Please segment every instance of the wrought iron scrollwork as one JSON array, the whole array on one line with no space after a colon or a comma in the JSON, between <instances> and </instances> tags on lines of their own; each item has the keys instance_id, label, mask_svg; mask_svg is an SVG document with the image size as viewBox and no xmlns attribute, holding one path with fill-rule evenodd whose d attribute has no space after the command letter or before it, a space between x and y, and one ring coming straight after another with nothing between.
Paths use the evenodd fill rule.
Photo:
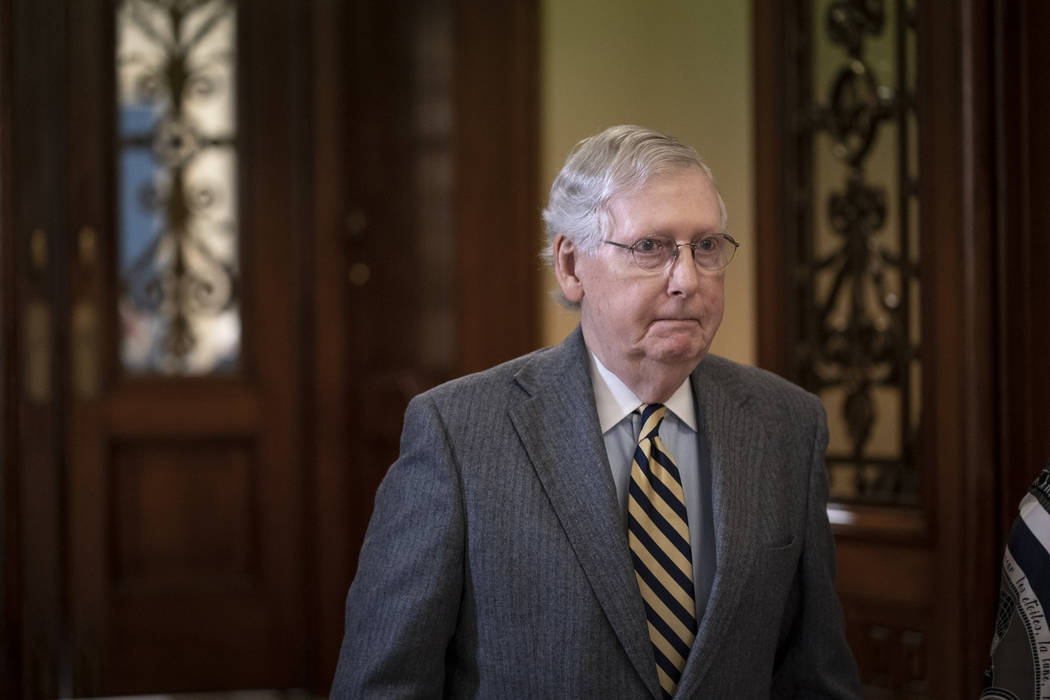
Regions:
<instances>
[{"instance_id":1,"label":"wrought iron scrollwork","mask_svg":"<svg viewBox=\"0 0 1050 700\"><path fill-rule=\"evenodd\" d=\"M118 46L118 79L121 83L122 124L118 135L122 156L148 154L148 165L139 160L139 173L122 172L122 187L135 187L140 226L150 226L148 234L129 232L142 240L122 267L123 304L132 308L131 318L144 318L151 329L138 370L171 373L201 373L230 358L200 356L202 320L237 311L239 296L235 206L235 168L228 166L220 178L201 166L201 161L221 153L231 158L237 144L232 116L234 47L215 35L223 29L232 35L233 0L123 0L118 10L118 35L128 38ZM224 101L227 107L216 112L208 101Z\"/></svg>"},{"instance_id":2,"label":"wrought iron scrollwork","mask_svg":"<svg viewBox=\"0 0 1050 700\"><path fill-rule=\"evenodd\" d=\"M841 58L827 84L823 102L800 99L801 122L809 125L799 133L799 147L815 149L799 176L799 250L797 275L802 313L796 336L796 375L802 383L828 400L833 424L840 424L845 432L828 451L834 497L844 500L907 503L917 500L916 419L911 393L919 353L911 301L918 279L918 267L910 252L914 247L911 212L916 206L917 178L910 155L915 103L905 47L914 37L914 12L906 2L897 2L889 13L883 0L835 0L824 5L823 24L828 42L839 49ZM889 83L867 54L869 41L885 36L888 15L893 15L896 70ZM870 168L878 142L896 137L896 170L888 179L883 171L873 176ZM821 163L838 163L825 171L842 173L841 179L817 192L814 171ZM879 421L895 421L895 445L875 444ZM805 35L795 44L807 51L819 37ZM817 24L807 19L799 23L803 33ZM824 211L812 198L826 196ZM828 143L827 153L815 151Z\"/></svg>"}]
</instances>

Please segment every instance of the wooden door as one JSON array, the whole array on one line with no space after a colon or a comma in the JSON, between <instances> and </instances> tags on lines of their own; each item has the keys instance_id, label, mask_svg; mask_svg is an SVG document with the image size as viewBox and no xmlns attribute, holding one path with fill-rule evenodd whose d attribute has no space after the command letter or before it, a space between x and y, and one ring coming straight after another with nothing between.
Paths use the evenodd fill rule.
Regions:
<instances>
[{"instance_id":1,"label":"wooden door","mask_svg":"<svg viewBox=\"0 0 1050 700\"><path fill-rule=\"evenodd\" d=\"M130 81L145 97L163 94L170 79L202 101L230 91L236 103L236 133L217 133L200 114L152 121L119 105L117 1L0 0L0 300L2 343L3 626L6 631L0 694L27 698L257 688L328 689L342 635L343 603L378 482L395 455L405 403L433 383L531 350L536 339L533 278L537 243L534 3L277 1L228 3L236 38L235 59L212 47L208 57L227 72L194 75L173 37L202 35L209 22L168 12L159 18L183 28L139 32L157 42L170 70ZM189 275L168 259L135 268L121 232L133 215L182 227L226 201L219 224L236 231L235 255L197 292L235 311L241 333L234 352L200 372L154 343L145 363L127 343L143 325L170 331L182 321L158 276ZM236 151L235 187L194 183L177 169L209 147ZM131 199L120 168L146 151L167 169L137 180ZM190 12L224 5L192 2L163 5ZM192 334L167 333L174 347L193 348ZM170 183L181 183L184 197L172 197ZM122 118L141 133L121 133Z\"/></svg>"},{"instance_id":2,"label":"wooden door","mask_svg":"<svg viewBox=\"0 0 1050 700\"><path fill-rule=\"evenodd\" d=\"M286 175L297 154L290 134L297 117L284 94L291 82L292 13L280 3L209 3L175 5L68 3L68 143L69 218L54 251L68 282L68 342L60 369L65 412L68 595L73 695L293 686L305 647L302 430L299 417L302 345L295 291L302 251L297 241L297 192ZM203 350L219 332L208 326L216 317L229 321L237 338L211 362ZM147 156L153 165L146 182L129 170ZM148 216L159 222L144 232L129 231ZM223 160L227 165L203 175L195 169ZM229 101L229 119L214 115L221 101ZM142 128L124 124L152 110Z\"/></svg>"},{"instance_id":3,"label":"wooden door","mask_svg":"<svg viewBox=\"0 0 1050 700\"><path fill-rule=\"evenodd\" d=\"M1043 353L1050 302L1040 272L1049 261L1046 240L1047 167L1031 156L1046 140L1038 126L1049 116L1039 83L1049 13L1037 2L814 2L755 3L757 199L758 203L760 363L807 386L825 398L830 420L852 438L853 453L828 449L833 488L830 515L837 539L839 588L849 635L868 698L955 698L977 696L992 637L1003 542L1024 491L1050 456L1047 374L1035 359ZM844 320L828 290L856 288ZM841 247L832 258L815 231L832 229ZM830 284L826 273L844 262L839 279ZM900 428L879 427L886 416ZM833 393L844 382L847 399ZM837 483L839 469L853 478ZM848 370L836 377L829 364Z\"/></svg>"}]
</instances>

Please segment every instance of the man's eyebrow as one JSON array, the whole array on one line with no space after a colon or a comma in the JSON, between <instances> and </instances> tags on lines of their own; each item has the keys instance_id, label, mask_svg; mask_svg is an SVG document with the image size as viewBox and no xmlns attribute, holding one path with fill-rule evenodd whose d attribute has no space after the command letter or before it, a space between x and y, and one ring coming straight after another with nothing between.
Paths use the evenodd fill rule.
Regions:
<instances>
[{"instance_id":1,"label":"man's eyebrow","mask_svg":"<svg viewBox=\"0 0 1050 700\"><path fill-rule=\"evenodd\" d=\"M649 232L642 233L630 240L636 241L648 238L663 238L673 240L677 242L678 237L666 229L656 229ZM693 232L689 239L691 241L697 241L712 236L725 235L726 232L719 227L709 228L705 228L699 229Z\"/></svg>"}]
</instances>

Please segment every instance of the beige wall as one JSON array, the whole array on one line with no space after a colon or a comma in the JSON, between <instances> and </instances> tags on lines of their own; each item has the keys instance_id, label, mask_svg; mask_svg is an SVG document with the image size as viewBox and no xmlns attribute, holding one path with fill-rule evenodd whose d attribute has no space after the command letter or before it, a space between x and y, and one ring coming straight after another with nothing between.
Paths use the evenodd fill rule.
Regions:
<instances>
[{"instance_id":1,"label":"beige wall","mask_svg":"<svg viewBox=\"0 0 1050 700\"><path fill-rule=\"evenodd\" d=\"M541 23L541 190L543 199L570 149L579 139L618 123L639 124L669 133L697 148L713 170L729 212L730 232L743 244L726 275L726 314L713 351L747 363L755 362L754 240L751 232L753 215L750 25L750 3L737 0L543 0ZM578 315L562 310L548 295L556 283L550 274L540 280L542 343L556 344L575 326Z\"/></svg>"}]
</instances>

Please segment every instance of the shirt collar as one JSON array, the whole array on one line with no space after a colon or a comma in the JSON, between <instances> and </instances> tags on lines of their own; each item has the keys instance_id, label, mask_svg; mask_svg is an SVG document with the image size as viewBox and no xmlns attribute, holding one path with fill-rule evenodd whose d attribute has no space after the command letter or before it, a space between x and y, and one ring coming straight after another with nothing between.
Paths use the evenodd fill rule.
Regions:
<instances>
[{"instance_id":1,"label":"shirt collar","mask_svg":"<svg viewBox=\"0 0 1050 700\"><path fill-rule=\"evenodd\" d=\"M604 366L593 353L588 353L590 358L590 372L595 395L596 405L601 430L604 434L637 409L643 403L618 377ZM680 386L664 404L679 420L695 432L697 430L694 404L690 379L687 376Z\"/></svg>"}]
</instances>

